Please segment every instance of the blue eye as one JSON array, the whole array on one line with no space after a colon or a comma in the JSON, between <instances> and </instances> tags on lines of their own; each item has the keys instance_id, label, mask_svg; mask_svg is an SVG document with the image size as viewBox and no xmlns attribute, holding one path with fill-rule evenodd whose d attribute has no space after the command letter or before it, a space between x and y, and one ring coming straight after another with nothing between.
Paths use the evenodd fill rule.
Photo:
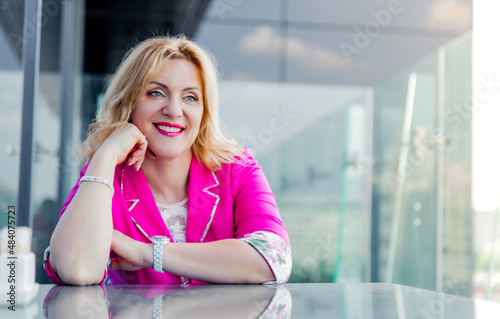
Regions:
<instances>
[{"instance_id":1,"label":"blue eye","mask_svg":"<svg viewBox=\"0 0 500 319\"><path fill-rule=\"evenodd\" d=\"M184 98L191 102L198 101L197 97L192 95L188 95L190 96L187 96Z\"/></svg>"},{"instance_id":2,"label":"blue eye","mask_svg":"<svg viewBox=\"0 0 500 319\"><path fill-rule=\"evenodd\" d=\"M153 91L149 91L147 94L150 96L158 97L162 97L163 95L160 91L154 90Z\"/></svg>"}]
</instances>

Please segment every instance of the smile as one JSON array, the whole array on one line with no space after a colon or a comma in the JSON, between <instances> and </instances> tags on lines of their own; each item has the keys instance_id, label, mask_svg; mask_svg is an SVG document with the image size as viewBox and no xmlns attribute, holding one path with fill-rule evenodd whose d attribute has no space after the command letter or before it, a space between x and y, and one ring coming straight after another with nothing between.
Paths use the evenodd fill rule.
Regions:
<instances>
[{"instance_id":1,"label":"smile","mask_svg":"<svg viewBox=\"0 0 500 319\"><path fill-rule=\"evenodd\" d=\"M157 128L163 131L170 132L180 132L181 130L181 128L167 126L159 125L158 124Z\"/></svg>"},{"instance_id":2,"label":"smile","mask_svg":"<svg viewBox=\"0 0 500 319\"><path fill-rule=\"evenodd\" d=\"M155 123L154 125L160 134L171 137L179 136L185 129L185 128L178 124L170 123Z\"/></svg>"}]
</instances>

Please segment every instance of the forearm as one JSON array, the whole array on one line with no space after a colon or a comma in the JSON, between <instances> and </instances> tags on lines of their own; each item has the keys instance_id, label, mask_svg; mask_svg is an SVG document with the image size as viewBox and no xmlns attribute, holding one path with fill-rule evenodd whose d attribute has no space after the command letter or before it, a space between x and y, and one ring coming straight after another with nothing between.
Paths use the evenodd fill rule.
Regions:
<instances>
[{"instance_id":1,"label":"forearm","mask_svg":"<svg viewBox=\"0 0 500 319\"><path fill-rule=\"evenodd\" d=\"M109 257L113 228L112 223L111 204L112 198L110 190L105 184L94 182L84 182L80 186L76 194L55 228L51 241L51 254L50 259L51 265L65 283L74 284L91 284L100 282ZM95 154L86 172L86 176L98 176L113 182L115 164L103 154Z\"/></svg>"},{"instance_id":2,"label":"forearm","mask_svg":"<svg viewBox=\"0 0 500 319\"><path fill-rule=\"evenodd\" d=\"M275 280L274 275L264 259L253 247L246 243L235 239L227 239L208 243L175 243L169 244L164 247L163 260L163 265L165 270L178 275L198 280L216 283L262 283Z\"/></svg>"}]
</instances>

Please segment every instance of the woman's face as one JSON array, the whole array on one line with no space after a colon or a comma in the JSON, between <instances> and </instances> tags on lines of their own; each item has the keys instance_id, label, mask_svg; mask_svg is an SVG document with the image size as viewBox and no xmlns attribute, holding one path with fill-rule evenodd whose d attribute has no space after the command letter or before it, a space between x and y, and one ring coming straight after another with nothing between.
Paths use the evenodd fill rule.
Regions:
<instances>
[{"instance_id":1,"label":"woman's face","mask_svg":"<svg viewBox=\"0 0 500 319\"><path fill-rule=\"evenodd\" d=\"M192 154L191 148L198 134L203 113L202 81L197 66L185 59L173 59L167 61L161 69L159 73L151 82L146 85L144 92L139 99L132 112L132 121L146 137L148 142L148 148L155 154L156 158L174 159L180 156L188 158Z\"/></svg>"}]
</instances>

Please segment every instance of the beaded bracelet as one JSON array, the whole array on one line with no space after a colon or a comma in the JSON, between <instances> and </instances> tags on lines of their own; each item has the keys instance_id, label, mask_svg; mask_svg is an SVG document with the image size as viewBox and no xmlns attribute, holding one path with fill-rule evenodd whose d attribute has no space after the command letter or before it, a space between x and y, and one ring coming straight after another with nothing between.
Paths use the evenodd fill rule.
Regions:
<instances>
[{"instance_id":1,"label":"beaded bracelet","mask_svg":"<svg viewBox=\"0 0 500 319\"><path fill-rule=\"evenodd\" d=\"M107 180L103 178L99 177L91 176L84 176L80 179L79 184L80 186L82 182L98 182L104 184L110 188L113 197L114 193L114 188L112 184Z\"/></svg>"}]
</instances>

